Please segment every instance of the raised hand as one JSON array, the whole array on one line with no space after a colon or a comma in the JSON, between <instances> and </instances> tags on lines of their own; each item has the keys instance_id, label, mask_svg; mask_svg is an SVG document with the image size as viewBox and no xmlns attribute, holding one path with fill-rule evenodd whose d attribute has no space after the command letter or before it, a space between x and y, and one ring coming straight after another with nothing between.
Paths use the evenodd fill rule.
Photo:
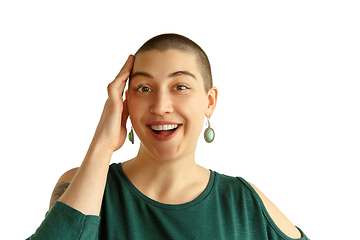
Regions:
<instances>
[{"instance_id":1,"label":"raised hand","mask_svg":"<svg viewBox=\"0 0 360 240\"><path fill-rule=\"evenodd\" d=\"M99 145L104 148L114 151L118 150L124 143L126 138L127 132L126 127L126 123L129 113L128 115L127 101L122 98L127 79L129 78L134 62L134 56L130 55L122 68L119 73L116 77L113 82L108 85L108 98L105 104L101 118L98 125L91 144Z\"/></svg>"}]
</instances>

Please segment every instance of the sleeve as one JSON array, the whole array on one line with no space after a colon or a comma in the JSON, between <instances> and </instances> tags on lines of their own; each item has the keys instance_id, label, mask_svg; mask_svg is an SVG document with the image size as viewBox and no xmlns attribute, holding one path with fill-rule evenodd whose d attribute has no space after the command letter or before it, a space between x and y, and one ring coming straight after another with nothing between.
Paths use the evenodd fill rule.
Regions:
<instances>
[{"instance_id":1,"label":"sleeve","mask_svg":"<svg viewBox=\"0 0 360 240\"><path fill-rule=\"evenodd\" d=\"M278 239L287 240L294 239L289 237L276 225L266 208L261 198L253 187L244 179L240 177L237 177L246 187L250 192L256 201L258 206L259 206L262 211L264 219L269 225L267 226L270 226L270 230L267 234L270 236L269 239ZM310 240L305 234L299 227L295 226L300 232L302 236L301 238L298 238L298 240ZM266 225L261 226L266 228Z\"/></svg>"},{"instance_id":2,"label":"sleeve","mask_svg":"<svg viewBox=\"0 0 360 240\"><path fill-rule=\"evenodd\" d=\"M83 240L94 239L97 237L100 221L100 216L86 215L67 205L61 202L57 201L51 209L47 214L44 220L36 231L28 240L38 240L42 239L63 240L67 240L78 239Z\"/></svg>"}]
</instances>

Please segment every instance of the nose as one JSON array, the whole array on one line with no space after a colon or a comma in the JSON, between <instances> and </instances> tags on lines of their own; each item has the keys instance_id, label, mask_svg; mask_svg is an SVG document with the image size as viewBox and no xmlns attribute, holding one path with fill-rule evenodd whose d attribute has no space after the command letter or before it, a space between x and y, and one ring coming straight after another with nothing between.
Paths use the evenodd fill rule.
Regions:
<instances>
[{"instance_id":1,"label":"nose","mask_svg":"<svg viewBox=\"0 0 360 240\"><path fill-rule=\"evenodd\" d=\"M165 90L163 91L158 91L155 95L149 110L150 110L150 113L162 116L173 112L173 107L171 97L170 99L169 92Z\"/></svg>"}]
</instances>

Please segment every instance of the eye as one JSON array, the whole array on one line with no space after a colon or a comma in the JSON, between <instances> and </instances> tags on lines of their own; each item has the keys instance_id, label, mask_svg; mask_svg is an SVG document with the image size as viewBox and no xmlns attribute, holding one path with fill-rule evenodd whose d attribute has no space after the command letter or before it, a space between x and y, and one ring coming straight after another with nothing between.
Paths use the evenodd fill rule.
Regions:
<instances>
[{"instance_id":1,"label":"eye","mask_svg":"<svg viewBox=\"0 0 360 240\"><path fill-rule=\"evenodd\" d=\"M180 85L176 85L174 88L174 90L181 91L185 90L190 89L189 85L185 84L178 84Z\"/></svg>"},{"instance_id":2,"label":"eye","mask_svg":"<svg viewBox=\"0 0 360 240\"><path fill-rule=\"evenodd\" d=\"M139 86L135 88L135 91L144 92L144 93L152 91L149 87L145 86Z\"/></svg>"}]
</instances>

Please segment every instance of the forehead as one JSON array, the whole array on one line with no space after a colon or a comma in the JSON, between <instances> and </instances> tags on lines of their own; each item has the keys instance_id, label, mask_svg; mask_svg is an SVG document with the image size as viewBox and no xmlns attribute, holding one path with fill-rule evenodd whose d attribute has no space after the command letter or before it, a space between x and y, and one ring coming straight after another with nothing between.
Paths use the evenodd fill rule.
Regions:
<instances>
[{"instance_id":1,"label":"forehead","mask_svg":"<svg viewBox=\"0 0 360 240\"><path fill-rule=\"evenodd\" d=\"M160 77L169 75L170 73L180 71L187 71L193 74L198 78L201 78L201 76L196 59L196 55L190 52L187 52L171 49L164 51L156 50L152 50L141 52L136 54L135 60L133 68L133 72L146 72L154 76Z\"/></svg>"}]
</instances>

